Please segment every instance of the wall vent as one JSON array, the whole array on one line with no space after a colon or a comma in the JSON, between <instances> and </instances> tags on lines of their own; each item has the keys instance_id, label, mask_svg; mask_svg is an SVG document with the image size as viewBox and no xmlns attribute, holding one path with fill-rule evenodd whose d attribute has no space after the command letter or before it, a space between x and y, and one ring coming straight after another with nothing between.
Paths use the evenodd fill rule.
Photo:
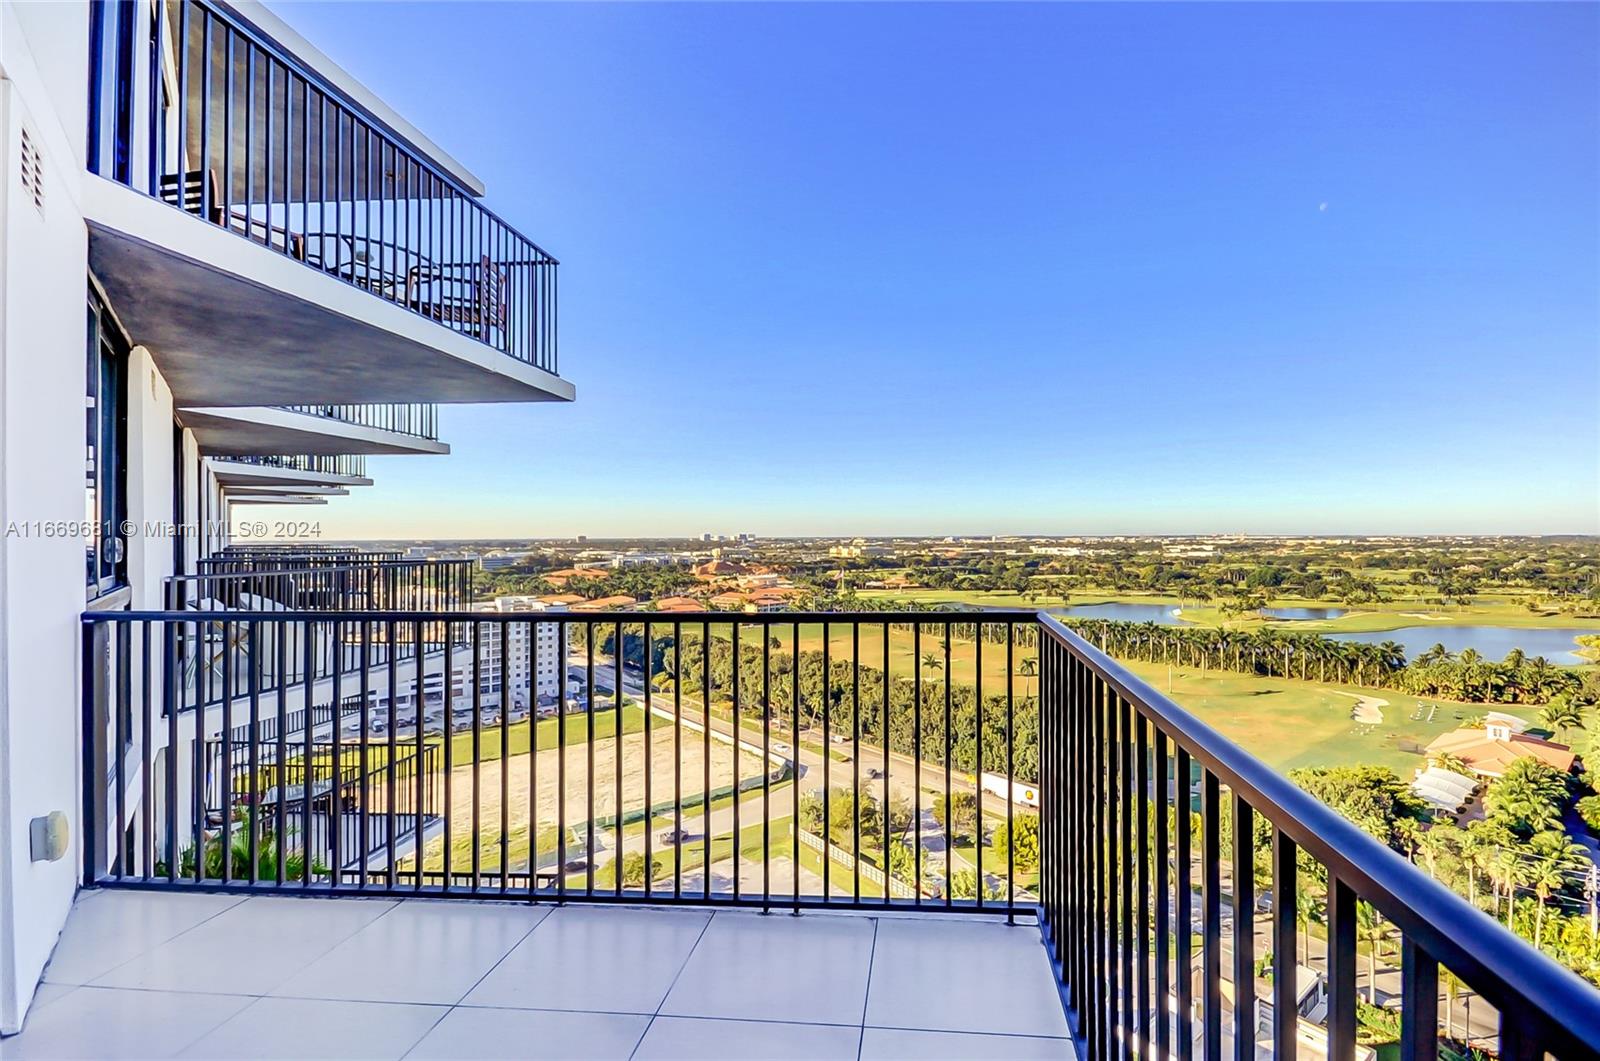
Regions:
<instances>
[{"instance_id":1,"label":"wall vent","mask_svg":"<svg viewBox=\"0 0 1600 1061\"><path fill-rule=\"evenodd\" d=\"M25 195L31 199L36 209L42 214L44 205L44 186L43 159L29 130L25 126L21 128L20 165L20 173L22 185Z\"/></svg>"}]
</instances>

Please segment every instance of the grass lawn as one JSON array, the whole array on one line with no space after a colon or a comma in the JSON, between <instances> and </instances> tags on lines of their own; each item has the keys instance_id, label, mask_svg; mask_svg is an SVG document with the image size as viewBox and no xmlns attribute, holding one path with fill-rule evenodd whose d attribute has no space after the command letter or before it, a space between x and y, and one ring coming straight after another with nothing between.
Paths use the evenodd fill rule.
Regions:
<instances>
[{"instance_id":1,"label":"grass lawn","mask_svg":"<svg viewBox=\"0 0 1600 1061\"><path fill-rule=\"evenodd\" d=\"M1423 703L1440 705L1432 722L1411 718L1419 700L1393 691L1286 679L1249 677L1212 671L1204 675L1194 668L1172 668L1169 692L1169 667L1161 664L1129 663L1130 670L1279 771L1306 766L1369 764L1389 766L1405 778L1423 762L1419 751L1436 736L1459 726L1462 719L1485 713L1491 706L1427 699ZM1356 694L1387 700L1382 724L1360 725L1350 717ZM1532 717L1531 709L1494 704L1492 709Z\"/></svg>"},{"instance_id":2,"label":"grass lawn","mask_svg":"<svg viewBox=\"0 0 1600 1061\"><path fill-rule=\"evenodd\" d=\"M531 724L527 719L505 727L511 755L525 755L529 752L530 725L537 725L535 739L539 750L555 749L561 741L560 720L555 717ZM479 762L501 758L501 725L482 725L480 740ZM570 713L566 720L566 745L587 743L590 713ZM453 735L452 759L457 764L469 764L473 757L473 735L470 729ZM616 713L607 706L594 713L594 736L598 741L612 737L616 729ZM642 732L644 713L642 707L629 703L623 707L623 733L627 735Z\"/></svg>"}]
</instances>

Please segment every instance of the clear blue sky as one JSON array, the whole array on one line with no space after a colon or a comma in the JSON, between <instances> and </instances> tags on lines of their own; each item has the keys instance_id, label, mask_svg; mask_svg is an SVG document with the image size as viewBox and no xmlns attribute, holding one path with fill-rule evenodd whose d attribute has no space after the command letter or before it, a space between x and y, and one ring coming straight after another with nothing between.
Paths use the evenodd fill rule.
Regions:
<instances>
[{"instance_id":1,"label":"clear blue sky","mask_svg":"<svg viewBox=\"0 0 1600 1061\"><path fill-rule=\"evenodd\" d=\"M317 510L329 536L931 532L1600 532L1600 8L1593 5L782 5L278 4L274 9L481 177L495 210L562 259L561 370L579 389L575 405L449 407L441 419L452 457L373 459L375 487Z\"/></svg>"}]
</instances>

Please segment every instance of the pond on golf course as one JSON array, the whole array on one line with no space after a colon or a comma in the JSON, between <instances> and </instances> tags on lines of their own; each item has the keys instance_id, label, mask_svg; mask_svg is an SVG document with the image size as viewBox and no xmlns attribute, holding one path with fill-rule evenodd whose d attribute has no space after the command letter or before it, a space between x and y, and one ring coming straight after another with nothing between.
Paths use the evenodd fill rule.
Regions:
<instances>
[{"instance_id":1,"label":"pond on golf course","mask_svg":"<svg viewBox=\"0 0 1600 1061\"><path fill-rule=\"evenodd\" d=\"M1333 633L1324 635L1337 640L1371 643L1393 641L1401 645L1408 660L1412 660L1436 644L1441 644L1453 654L1471 648L1487 659L1498 661L1514 649L1520 649L1529 658L1542 656L1553 663L1570 665L1586 662L1577 652L1576 637L1583 634L1597 634L1600 630L1577 628L1536 628L1481 626L1415 626L1386 631L1351 633Z\"/></svg>"}]
</instances>

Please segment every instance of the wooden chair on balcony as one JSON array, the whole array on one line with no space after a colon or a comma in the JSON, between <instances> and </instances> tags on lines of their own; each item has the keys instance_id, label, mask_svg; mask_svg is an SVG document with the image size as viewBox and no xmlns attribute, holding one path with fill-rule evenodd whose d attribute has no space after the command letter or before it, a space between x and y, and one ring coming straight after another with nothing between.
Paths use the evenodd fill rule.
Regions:
<instances>
[{"instance_id":1,"label":"wooden chair on balcony","mask_svg":"<svg viewBox=\"0 0 1600 1061\"><path fill-rule=\"evenodd\" d=\"M505 268L495 264L485 254L478 262L412 266L407 272L406 289L406 305L419 314L488 342L491 328L504 330L508 315L507 295L508 279Z\"/></svg>"},{"instance_id":2,"label":"wooden chair on balcony","mask_svg":"<svg viewBox=\"0 0 1600 1061\"><path fill-rule=\"evenodd\" d=\"M186 171L182 173L163 175L160 179L160 199L220 226L223 222L222 200L219 193L216 173L214 169Z\"/></svg>"},{"instance_id":3,"label":"wooden chair on balcony","mask_svg":"<svg viewBox=\"0 0 1600 1061\"><path fill-rule=\"evenodd\" d=\"M231 211L225 211L215 169L205 169L163 175L160 179L160 199L219 226L234 230L303 261L306 257L305 237L301 234L252 216L248 204L235 204Z\"/></svg>"}]
</instances>

